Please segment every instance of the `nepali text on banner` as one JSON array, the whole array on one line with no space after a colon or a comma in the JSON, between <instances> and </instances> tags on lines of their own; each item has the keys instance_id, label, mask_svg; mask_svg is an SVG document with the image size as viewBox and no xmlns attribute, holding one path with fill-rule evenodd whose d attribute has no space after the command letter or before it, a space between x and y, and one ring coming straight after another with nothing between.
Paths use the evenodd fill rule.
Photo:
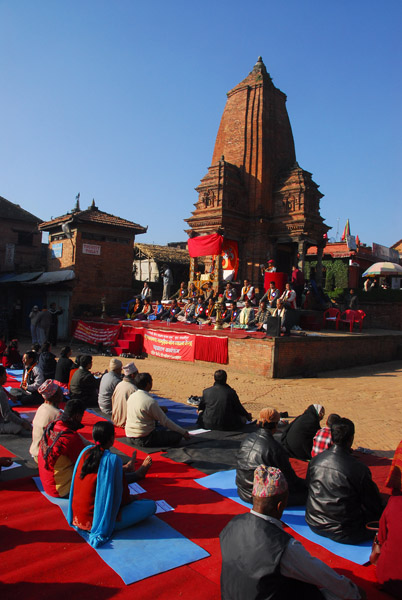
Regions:
<instances>
[{"instance_id":1,"label":"nepali text on banner","mask_svg":"<svg viewBox=\"0 0 402 600\"><path fill-rule=\"evenodd\" d=\"M107 346L114 346L119 335L120 325L110 325L93 323L89 324L82 321L78 321L76 328L73 334L75 338L93 345L97 345L101 343Z\"/></svg>"},{"instance_id":2,"label":"nepali text on banner","mask_svg":"<svg viewBox=\"0 0 402 600\"><path fill-rule=\"evenodd\" d=\"M160 331L150 330L144 330L144 350L150 355L174 360L187 361L194 361L195 347L195 334L185 334L173 332L165 333Z\"/></svg>"}]
</instances>

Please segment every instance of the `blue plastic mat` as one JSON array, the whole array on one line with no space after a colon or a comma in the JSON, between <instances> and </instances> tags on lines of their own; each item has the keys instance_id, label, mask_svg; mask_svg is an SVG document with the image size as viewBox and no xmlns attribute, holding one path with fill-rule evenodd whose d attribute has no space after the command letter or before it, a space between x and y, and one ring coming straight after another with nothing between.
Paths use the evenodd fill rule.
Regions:
<instances>
[{"instance_id":1,"label":"blue plastic mat","mask_svg":"<svg viewBox=\"0 0 402 600\"><path fill-rule=\"evenodd\" d=\"M298 534L324 548L336 555L351 561L357 564L362 565L368 562L371 553L372 541L364 542L358 545L352 545L342 544L316 534L311 530L305 521L305 507L292 507L285 510L281 519ZM230 499L250 509L252 505L245 502L238 497L235 481L236 470L231 470L227 471L221 471L205 477L194 480L202 486L215 491L221 495Z\"/></svg>"},{"instance_id":2,"label":"blue plastic mat","mask_svg":"<svg viewBox=\"0 0 402 600\"><path fill-rule=\"evenodd\" d=\"M22 382L23 370L17 369L11 369L7 368L6 370L8 374L15 378L17 380Z\"/></svg>"},{"instance_id":3,"label":"blue plastic mat","mask_svg":"<svg viewBox=\"0 0 402 600\"><path fill-rule=\"evenodd\" d=\"M197 421L198 415L196 408L192 406L179 403L165 398L161 398L155 395L152 396L158 401L158 404L162 407L166 407L168 411L167 415L172 421L186 429L188 429L192 426L195 426Z\"/></svg>"},{"instance_id":4,"label":"blue plastic mat","mask_svg":"<svg viewBox=\"0 0 402 600\"><path fill-rule=\"evenodd\" d=\"M199 560L209 556L209 553L185 537L155 515L130 528L115 532L111 540L99 548L94 549L107 565L111 568L122 578L123 582L127 585L158 574ZM39 490L50 502L60 507L66 519L67 517L68 499L52 498L45 493L39 477L34 477L33 479ZM88 534L84 532L78 533L88 542Z\"/></svg>"}]
</instances>

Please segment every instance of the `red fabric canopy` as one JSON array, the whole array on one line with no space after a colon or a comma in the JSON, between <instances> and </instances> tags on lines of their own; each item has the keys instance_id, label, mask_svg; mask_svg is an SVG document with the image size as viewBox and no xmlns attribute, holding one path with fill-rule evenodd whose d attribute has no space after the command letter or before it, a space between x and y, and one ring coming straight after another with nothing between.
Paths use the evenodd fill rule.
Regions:
<instances>
[{"instance_id":1,"label":"red fabric canopy","mask_svg":"<svg viewBox=\"0 0 402 600\"><path fill-rule=\"evenodd\" d=\"M221 253L223 241L223 236L216 234L210 234L212 235L194 237L188 240L188 248L190 256L194 258L196 257L214 255L220 255Z\"/></svg>"}]
</instances>

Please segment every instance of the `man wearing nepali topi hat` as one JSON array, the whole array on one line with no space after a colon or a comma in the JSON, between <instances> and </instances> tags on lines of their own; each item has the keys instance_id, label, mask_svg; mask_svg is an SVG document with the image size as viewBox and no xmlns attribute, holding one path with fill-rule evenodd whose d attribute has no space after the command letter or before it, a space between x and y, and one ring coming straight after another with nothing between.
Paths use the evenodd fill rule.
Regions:
<instances>
[{"instance_id":1,"label":"man wearing nepali topi hat","mask_svg":"<svg viewBox=\"0 0 402 600\"><path fill-rule=\"evenodd\" d=\"M112 420L114 424L119 427L125 427L127 416L127 401L131 394L138 390L134 382L135 377L138 372L138 370L134 362L130 362L122 368L123 380L117 384L112 396Z\"/></svg>"},{"instance_id":2,"label":"man wearing nepali topi hat","mask_svg":"<svg viewBox=\"0 0 402 600\"><path fill-rule=\"evenodd\" d=\"M56 419L60 413L59 409L59 405L64 399L62 391L53 379L48 379L39 387L38 391L43 398L44 402L39 406L32 423L32 443L29 452L37 463L37 459L39 450L39 444L47 425Z\"/></svg>"},{"instance_id":3,"label":"man wearing nepali topi hat","mask_svg":"<svg viewBox=\"0 0 402 600\"><path fill-rule=\"evenodd\" d=\"M271 406L262 409L257 420L257 430L249 435L242 443L237 456L236 484L239 497L246 502L252 503L252 494L254 471L258 465L262 464L279 468L286 478L289 488L288 506L305 505L307 497L307 486L304 480L298 477L291 466L287 452L273 436L277 431L280 416L277 410Z\"/></svg>"},{"instance_id":4,"label":"man wearing nepali topi hat","mask_svg":"<svg viewBox=\"0 0 402 600\"><path fill-rule=\"evenodd\" d=\"M221 585L221 600L316 600L320 599L331 600L356 600L366 597L364 592L349 579L338 574L326 564L310 555L299 542L284 530L280 519L287 504L288 486L285 477L278 468L261 465L255 469L253 488L253 507L251 511L234 517L220 534L222 558Z\"/></svg>"},{"instance_id":5,"label":"man wearing nepali topi hat","mask_svg":"<svg viewBox=\"0 0 402 600\"><path fill-rule=\"evenodd\" d=\"M103 375L99 387L98 404L103 413L110 418L112 415L112 396L115 389L122 379L121 372L122 374L122 362L116 358L112 358L109 363L109 372Z\"/></svg>"}]
</instances>

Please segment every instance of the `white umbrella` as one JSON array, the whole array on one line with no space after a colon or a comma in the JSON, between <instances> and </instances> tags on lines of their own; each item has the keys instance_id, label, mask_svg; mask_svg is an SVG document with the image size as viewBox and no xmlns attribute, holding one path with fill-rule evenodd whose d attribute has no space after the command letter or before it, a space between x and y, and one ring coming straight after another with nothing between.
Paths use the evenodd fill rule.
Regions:
<instances>
[{"instance_id":1,"label":"white umbrella","mask_svg":"<svg viewBox=\"0 0 402 600\"><path fill-rule=\"evenodd\" d=\"M362 277L388 276L393 276L402 277L402 266L395 263L389 262L377 262L369 267L363 274Z\"/></svg>"}]
</instances>

